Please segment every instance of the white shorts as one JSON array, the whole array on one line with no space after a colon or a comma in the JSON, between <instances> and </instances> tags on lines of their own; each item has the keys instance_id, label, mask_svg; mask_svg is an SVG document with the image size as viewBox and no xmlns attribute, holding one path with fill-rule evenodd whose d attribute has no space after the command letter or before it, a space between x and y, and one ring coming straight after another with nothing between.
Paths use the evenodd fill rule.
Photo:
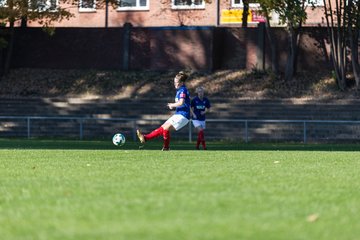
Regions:
<instances>
[{"instance_id":1,"label":"white shorts","mask_svg":"<svg viewBox=\"0 0 360 240\"><path fill-rule=\"evenodd\" d=\"M179 114L176 114L172 116L166 121L166 123L169 122L175 129L177 131L179 130L188 124L189 120L185 117Z\"/></svg>"},{"instance_id":2,"label":"white shorts","mask_svg":"<svg viewBox=\"0 0 360 240\"><path fill-rule=\"evenodd\" d=\"M196 128L201 127L199 128L205 129L206 128L206 124L205 121L196 120L192 120L193 126Z\"/></svg>"}]
</instances>

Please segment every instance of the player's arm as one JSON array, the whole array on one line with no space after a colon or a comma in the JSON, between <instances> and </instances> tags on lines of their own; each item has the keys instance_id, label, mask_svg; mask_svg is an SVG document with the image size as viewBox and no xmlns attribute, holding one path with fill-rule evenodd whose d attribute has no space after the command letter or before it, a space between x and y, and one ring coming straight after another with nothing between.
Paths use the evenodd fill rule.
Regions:
<instances>
[{"instance_id":1,"label":"player's arm","mask_svg":"<svg viewBox=\"0 0 360 240\"><path fill-rule=\"evenodd\" d=\"M210 109L206 108L202 111L201 110L201 115L204 115L210 111L208 110Z\"/></svg>"},{"instance_id":2,"label":"player's arm","mask_svg":"<svg viewBox=\"0 0 360 240\"><path fill-rule=\"evenodd\" d=\"M190 109L190 112L193 119L196 119L197 118L195 113L194 112L194 108L193 105Z\"/></svg>"},{"instance_id":3,"label":"player's arm","mask_svg":"<svg viewBox=\"0 0 360 240\"><path fill-rule=\"evenodd\" d=\"M196 119L196 115L194 111L195 109L195 103L194 98L191 102L190 107L190 113L193 119Z\"/></svg>"},{"instance_id":4,"label":"player's arm","mask_svg":"<svg viewBox=\"0 0 360 240\"><path fill-rule=\"evenodd\" d=\"M210 112L210 104L207 104L205 108L201 113L203 115L204 115L209 112Z\"/></svg>"},{"instance_id":5,"label":"player's arm","mask_svg":"<svg viewBox=\"0 0 360 240\"><path fill-rule=\"evenodd\" d=\"M169 103L166 105L170 108L168 109L171 109L182 106L184 104L185 100L184 98L180 98L178 102L173 103Z\"/></svg>"},{"instance_id":6,"label":"player's arm","mask_svg":"<svg viewBox=\"0 0 360 240\"><path fill-rule=\"evenodd\" d=\"M210 107L206 107L205 109L205 113L209 113L210 111Z\"/></svg>"}]
</instances>

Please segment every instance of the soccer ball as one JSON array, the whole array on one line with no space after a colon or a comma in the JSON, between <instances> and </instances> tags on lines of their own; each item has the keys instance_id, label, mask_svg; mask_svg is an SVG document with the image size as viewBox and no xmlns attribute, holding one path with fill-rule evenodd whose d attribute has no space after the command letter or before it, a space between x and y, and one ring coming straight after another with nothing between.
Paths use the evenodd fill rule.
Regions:
<instances>
[{"instance_id":1,"label":"soccer ball","mask_svg":"<svg viewBox=\"0 0 360 240\"><path fill-rule=\"evenodd\" d=\"M113 144L117 146L123 146L125 144L126 140L124 135L120 133L116 133L113 137L112 140Z\"/></svg>"}]
</instances>

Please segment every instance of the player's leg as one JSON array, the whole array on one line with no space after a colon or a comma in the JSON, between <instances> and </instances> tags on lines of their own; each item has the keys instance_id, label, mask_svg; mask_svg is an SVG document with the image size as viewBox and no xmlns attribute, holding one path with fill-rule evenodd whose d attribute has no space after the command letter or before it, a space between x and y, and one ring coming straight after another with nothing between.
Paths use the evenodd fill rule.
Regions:
<instances>
[{"instance_id":1,"label":"player's leg","mask_svg":"<svg viewBox=\"0 0 360 240\"><path fill-rule=\"evenodd\" d=\"M200 137L201 139L201 143L203 147L204 150L208 149L206 148L206 144L204 134L204 129L203 129L198 133L202 136Z\"/></svg>"},{"instance_id":2,"label":"player's leg","mask_svg":"<svg viewBox=\"0 0 360 240\"><path fill-rule=\"evenodd\" d=\"M163 129L164 128L160 127L156 129L151 132L152 133L146 134L142 134L140 130L138 128L137 131L137 135L141 143L145 143L147 141L162 135L163 133Z\"/></svg>"},{"instance_id":3,"label":"player's leg","mask_svg":"<svg viewBox=\"0 0 360 240\"><path fill-rule=\"evenodd\" d=\"M202 121L201 126L202 130L201 128L201 142L204 150L207 150L205 139L204 132L206 127L205 122L206 121Z\"/></svg>"},{"instance_id":4,"label":"player's leg","mask_svg":"<svg viewBox=\"0 0 360 240\"><path fill-rule=\"evenodd\" d=\"M196 128L197 132L197 136L196 149L198 150L201 148L199 147L202 142L202 137L201 133L203 129L200 127L198 127Z\"/></svg>"},{"instance_id":5,"label":"player's leg","mask_svg":"<svg viewBox=\"0 0 360 240\"><path fill-rule=\"evenodd\" d=\"M144 144L146 141L144 136L138 128L136 131L136 133L138 138L141 143Z\"/></svg>"},{"instance_id":6,"label":"player's leg","mask_svg":"<svg viewBox=\"0 0 360 240\"><path fill-rule=\"evenodd\" d=\"M137 131L137 135L141 143L145 143L147 141L160 136L163 135L164 130L163 126L160 126L160 127L154 130L148 134L142 134L140 130L138 128Z\"/></svg>"},{"instance_id":7,"label":"player's leg","mask_svg":"<svg viewBox=\"0 0 360 240\"><path fill-rule=\"evenodd\" d=\"M162 125L163 131L163 146L162 150L165 151L166 151L170 149L170 132L171 130L175 130L173 126L172 126L170 122L166 122Z\"/></svg>"},{"instance_id":8,"label":"player's leg","mask_svg":"<svg viewBox=\"0 0 360 240\"><path fill-rule=\"evenodd\" d=\"M201 144L200 132L201 128L200 121L197 120L193 120L192 122L195 129L196 129L197 135L196 149L199 150L200 142Z\"/></svg>"},{"instance_id":9,"label":"player's leg","mask_svg":"<svg viewBox=\"0 0 360 240\"><path fill-rule=\"evenodd\" d=\"M171 117L162 125L163 131L163 140L164 138L163 150L169 150L170 142L170 131L174 130L177 131L184 127L190 121L182 115L176 114Z\"/></svg>"},{"instance_id":10,"label":"player's leg","mask_svg":"<svg viewBox=\"0 0 360 240\"><path fill-rule=\"evenodd\" d=\"M205 148L206 150L206 145L204 135L205 125L205 121L193 120L193 124L197 131L197 136L196 149L200 150L199 149L200 144L202 144L204 150Z\"/></svg>"},{"instance_id":11,"label":"player's leg","mask_svg":"<svg viewBox=\"0 0 360 240\"><path fill-rule=\"evenodd\" d=\"M202 144L203 140L203 129L199 127L197 132L198 134L196 148L199 149L200 149L200 144Z\"/></svg>"},{"instance_id":12,"label":"player's leg","mask_svg":"<svg viewBox=\"0 0 360 240\"><path fill-rule=\"evenodd\" d=\"M150 140L157 137L162 135L164 130L163 127L160 127L154 130L150 133L149 134L145 134L144 137L146 141L149 140Z\"/></svg>"}]
</instances>

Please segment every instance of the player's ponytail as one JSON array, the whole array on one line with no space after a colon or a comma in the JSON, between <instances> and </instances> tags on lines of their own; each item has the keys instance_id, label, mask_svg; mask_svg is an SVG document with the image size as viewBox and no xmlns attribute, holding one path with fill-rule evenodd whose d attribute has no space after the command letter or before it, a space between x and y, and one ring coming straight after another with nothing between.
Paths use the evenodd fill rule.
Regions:
<instances>
[{"instance_id":1,"label":"player's ponytail","mask_svg":"<svg viewBox=\"0 0 360 240\"><path fill-rule=\"evenodd\" d=\"M176 76L176 80L177 79L181 82L185 82L188 77L188 76L184 71L180 71Z\"/></svg>"}]
</instances>

